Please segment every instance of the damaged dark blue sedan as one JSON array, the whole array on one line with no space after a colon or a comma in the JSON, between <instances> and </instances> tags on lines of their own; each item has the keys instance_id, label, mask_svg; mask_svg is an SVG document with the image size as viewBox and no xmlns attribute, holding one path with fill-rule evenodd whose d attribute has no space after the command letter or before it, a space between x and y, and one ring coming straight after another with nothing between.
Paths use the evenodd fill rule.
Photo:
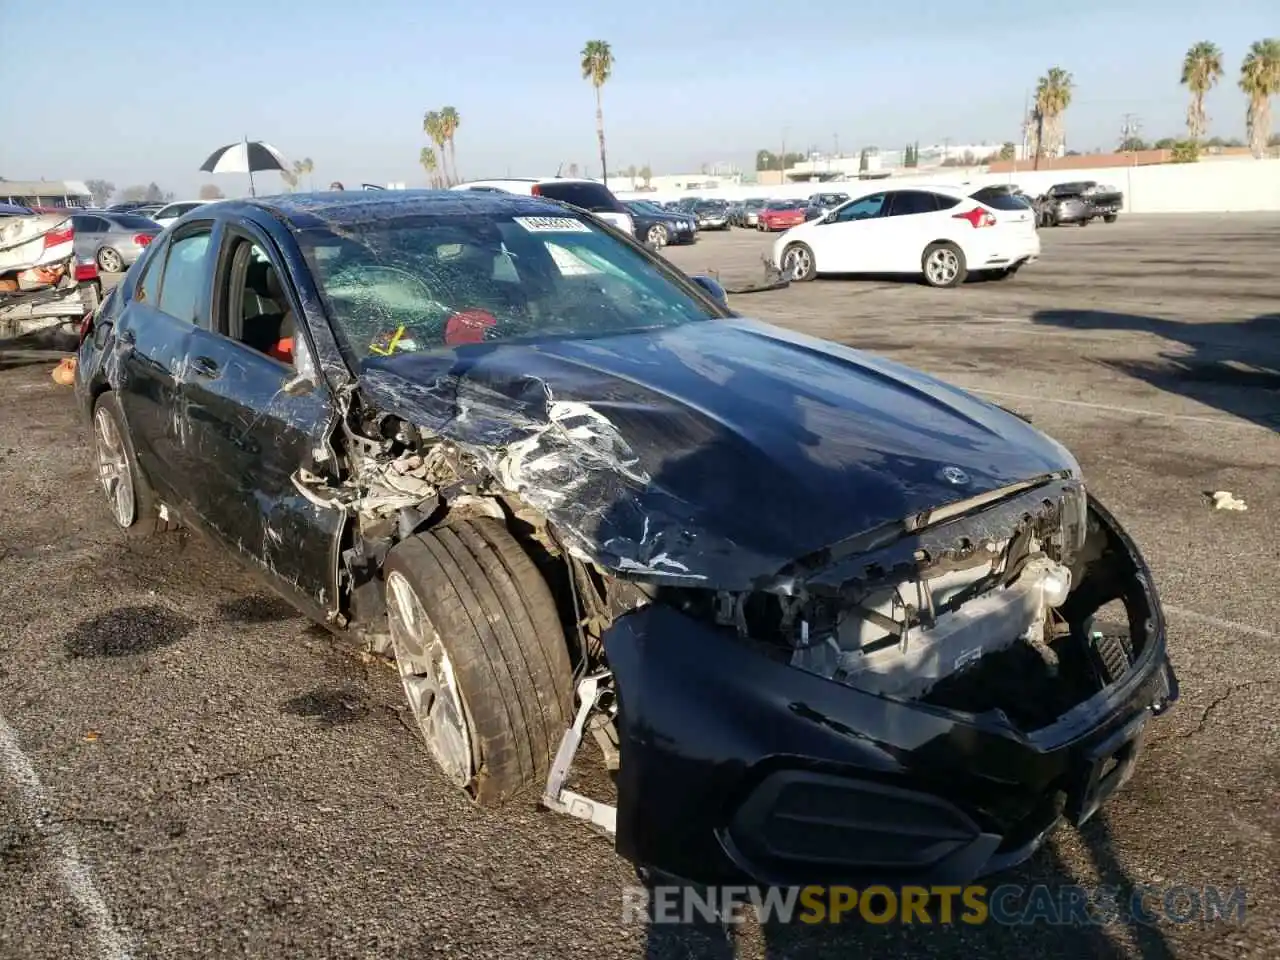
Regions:
<instances>
[{"instance_id":1,"label":"damaged dark blue sedan","mask_svg":"<svg viewBox=\"0 0 1280 960\"><path fill-rule=\"evenodd\" d=\"M1024 860L1063 817L1083 822L1132 773L1146 722L1178 696L1156 587L1137 546L1086 489L1073 456L1019 417L925 375L861 352L738 317L714 282L688 276L588 214L541 199L493 194L385 192L217 202L186 214L158 240L83 329L76 381L111 514L126 533L155 531L159 518L200 531L253 568L304 613L394 659L429 753L450 781L486 805L535 789L545 805L595 824L637 865L693 880L962 882ZM571 766L598 756L611 772L616 795L587 797ZM588 731L599 749L578 751Z\"/></svg>"}]
</instances>

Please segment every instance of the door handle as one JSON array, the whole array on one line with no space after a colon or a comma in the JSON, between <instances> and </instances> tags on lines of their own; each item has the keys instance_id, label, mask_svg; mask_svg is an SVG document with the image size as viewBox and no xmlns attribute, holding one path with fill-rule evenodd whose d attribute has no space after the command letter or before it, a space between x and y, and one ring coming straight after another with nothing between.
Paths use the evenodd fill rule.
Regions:
<instances>
[{"instance_id":1,"label":"door handle","mask_svg":"<svg viewBox=\"0 0 1280 960\"><path fill-rule=\"evenodd\" d=\"M136 334L132 329L127 328L123 329L117 329L116 339L122 343L131 347L136 344Z\"/></svg>"},{"instance_id":2,"label":"door handle","mask_svg":"<svg viewBox=\"0 0 1280 960\"><path fill-rule=\"evenodd\" d=\"M216 378L220 372L219 364L211 358L206 356L197 356L192 361L192 367L194 372L200 376L211 379Z\"/></svg>"}]
</instances>

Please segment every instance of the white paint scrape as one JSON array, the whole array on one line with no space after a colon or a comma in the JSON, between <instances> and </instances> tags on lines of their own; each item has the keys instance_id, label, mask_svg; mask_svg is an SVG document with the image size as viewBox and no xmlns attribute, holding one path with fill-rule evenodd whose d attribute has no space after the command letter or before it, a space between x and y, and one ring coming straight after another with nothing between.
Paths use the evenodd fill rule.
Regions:
<instances>
[{"instance_id":1,"label":"white paint scrape","mask_svg":"<svg viewBox=\"0 0 1280 960\"><path fill-rule=\"evenodd\" d=\"M21 749L15 732L4 717L0 715L0 764L17 789L18 804L25 818L47 843L57 875L89 927L103 960L133 960L131 937L116 923L94 883L90 871L81 859L75 842L65 830L48 816L49 804L42 784L35 770Z\"/></svg>"}]
</instances>

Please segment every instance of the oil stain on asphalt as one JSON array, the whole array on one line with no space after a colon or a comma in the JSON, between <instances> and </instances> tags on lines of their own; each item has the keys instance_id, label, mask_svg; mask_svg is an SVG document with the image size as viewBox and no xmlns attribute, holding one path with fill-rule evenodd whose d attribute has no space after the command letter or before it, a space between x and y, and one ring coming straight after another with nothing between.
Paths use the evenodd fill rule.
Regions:
<instances>
[{"instance_id":1,"label":"oil stain on asphalt","mask_svg":"<svg viewBox=\"0 0 1280 960\"><path fill-rule=\"evenodd\" d=\"M127 656L151 652L179 641L195 627L194 620L159 605L138 605L118 608L80 622L64 639L64 646L71 657L112 657Z\"/></svg>"},{"instance_id":2,"label":"oil stain on asphalt","mask_svg":"<svg viewBox=\"0 0 1280 960\"><path fill-rule=\"evenodd\" d=\"M291 699L282 704L280 709L285 713L316 720L322 726L334 726L358 721L369 713L369 706L364 696L359 692L351 689L322 687Z\"/></svg>"},{"instance_id":3,"label":"oil stain on asphalt","mask_svg":"<svg viewBox=\"0 0 1280 960\"><path fill-rule=\"evenodd\" d=\"M219 618L233 622L247 624L277 622L296 618L301 619L301 615L282 599L268 594L253 594L218 603L217 611Z\"/></svg>"}]
</instances>

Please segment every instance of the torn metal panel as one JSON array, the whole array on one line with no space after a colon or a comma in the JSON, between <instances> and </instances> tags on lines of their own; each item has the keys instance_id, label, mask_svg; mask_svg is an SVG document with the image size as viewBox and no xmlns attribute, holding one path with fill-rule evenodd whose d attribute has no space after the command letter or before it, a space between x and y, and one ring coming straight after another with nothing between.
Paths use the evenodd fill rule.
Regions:
<instances>
[{"instance_id":1,"label":"torn metal panel","mask_svg":"<svg viewBox=\"0 0 1280 960\"><path fill-rule=\"evenodd\" d=\"M745 321L724 319L611 338L479 347L465 356L418 353L367 360L359 383L370 406L392 412L432 435L451 440L481 463L497 482L542 509L564 540L608 570L674 584L697 582L740 591L771 577L792 561L856 534L1032 477L1075 474L1076 462L1063 448L1015 417L916 372L853 351ZM714 356L723 374L711 384L690 358ZM959 484L948 479L948 468L964 478Z\"/></svg>"}]
</instances>

